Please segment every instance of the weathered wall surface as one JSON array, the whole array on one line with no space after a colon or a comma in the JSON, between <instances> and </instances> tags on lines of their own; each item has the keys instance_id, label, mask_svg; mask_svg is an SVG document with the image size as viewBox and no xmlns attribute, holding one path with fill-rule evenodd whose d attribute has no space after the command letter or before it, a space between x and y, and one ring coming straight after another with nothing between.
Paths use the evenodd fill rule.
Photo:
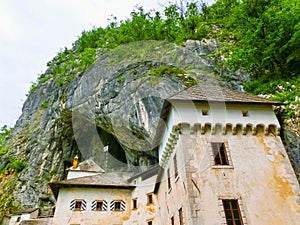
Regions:
<instances>
[{"instance_id":1,"label":"weathered wall surface","mask_svg":"<svg viewBox=\"0 0 300 225\"><path fill-rule=\"evenodd\" d=\"M167 196L165 201L174 204L180 204L180 202L189 202L191 213L189 224L218 224L225 223L225 216L223 212L221 199L238 199L245 224L265 224L263 225L297 224L300 218L300 188L297 180L288 158L287 154L281 141L280 137L272 135L266 135L260 130L256 136L251 133L244 135L241 132L236 135L229 133L223 136L221 133L213 135L209 132L204 135L198 131L191 134L191 127L185 127L181 134L175 149L170 158L166 168L173 168L172 157L176 154L183 157L179 162L178 168L186 173L187 179L185 182L179 174L179 180L175 182L172 176L172 190L168 191L166 175L165 173L159 197ZM230 166L214 166L214 162L212 151L211 142L224 142L229 155ZM171 217L176 211L176 207L170 206L170 210L163 213L166 217ZM188 192L188 194L175 191L178 185L185 186L184 190Z\"/></svg>"},{"instance_id":2,"label":"weathered wall surface","mask_svg":"<svg viewBox=\"0 0 300 225\"><path fill-rule=\"evenodd\" d=\"M53 225L70 224L122 224L130 219L131 205L131 190L121 189L78 188L61 188L58 196L57 205L53 221ZM82 211L70 210L70 202L75 199L84 199L87 203L86 210ZM108 207L107 211L91 211L91 205L94 200L104 200L108 203ZM126 204L126 209L123 211L111 211L109 208L109 203L114 200L123 200Z\"/></svg>"}]
</instances>

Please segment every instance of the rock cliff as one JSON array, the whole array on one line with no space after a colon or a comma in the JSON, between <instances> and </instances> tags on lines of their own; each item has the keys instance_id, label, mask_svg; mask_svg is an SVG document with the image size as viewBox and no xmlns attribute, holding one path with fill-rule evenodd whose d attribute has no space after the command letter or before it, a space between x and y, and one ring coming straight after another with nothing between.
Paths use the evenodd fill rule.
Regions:
<instances>
[{"instance_id":1,"label":"rock cliff","mask_svg":"<svg viewBox=\"0 0 300 225\"><path fill-rule=\"evenodd\" d=\"M216 60L207 57L218 48L217 42L210 40L203 42L189 40L184 46L178 46L174 44L160 41L149 41L137 42L118 47L104 54L100 48L97 59L94 64L82 73L78 74L69 85L57 85L57 81L53 77L44 83L39 84L34 92L29 95L23 106L23 112L16 125L8 141L11 150L0 158L0 170L4 168L12 158L22 160L27 164L15 177L9 174L2 175L0 187L4 190L0 198L4 208L11 204L21 205L23 207L40 207L44 208L43 214L47 214L49 209L54 205L55 201L48 186L49 181L64 179L65 171L70 165L74 156L78 155L81 160L91 158L106 170L124 170L137 171L157 162L157 153L151 151L155 130L164 99L192 84L200 82L214 83L236 89L240 89L242 83L248 79L248 75L240 71L235 74L225 67L219 68ZM299 139L291 133L287 133L287 145L295 150L290 152L295 162L299 156L296 152L299 147ZM51 74L51 70L46 70L46 76ZM107 145L108 153L103 150Z\"/></svg>"}]
</instances>

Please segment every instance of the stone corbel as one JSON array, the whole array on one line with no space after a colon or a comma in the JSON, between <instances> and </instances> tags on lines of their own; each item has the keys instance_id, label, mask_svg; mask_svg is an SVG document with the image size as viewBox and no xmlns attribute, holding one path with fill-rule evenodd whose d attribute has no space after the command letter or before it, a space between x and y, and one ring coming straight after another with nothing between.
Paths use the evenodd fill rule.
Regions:
<instances>
[{"instance_id":1,"label":"stone corbel","mask_svg":"<svg viewBox=\"0 0 300 225\"><path fill-rule=\"evenodd\" d=\"M237 126L234 126L232 132L233 135L236 135L237 133Z\"/></svg>"},{"instance_id":2,"label":"stone corbel","mask_svg":"<svg viewBox=\"0 0 300 225\"><path fill-rule=\"evenodd\" d=\"M243 127L242 131L243 135L246 135L247 133L247 126L246 126L244 127Z\"/></svg>"},{"instance_id":3,"label":"stone corbel","mask_svg":"<svg viewBox=\"0 0 300 225\"><path fill-rule=\"evenodd\" d=\"M255 127L253 127L252 134L255 135L257 134L257 128Z\"/></svg>"}]
</instances>

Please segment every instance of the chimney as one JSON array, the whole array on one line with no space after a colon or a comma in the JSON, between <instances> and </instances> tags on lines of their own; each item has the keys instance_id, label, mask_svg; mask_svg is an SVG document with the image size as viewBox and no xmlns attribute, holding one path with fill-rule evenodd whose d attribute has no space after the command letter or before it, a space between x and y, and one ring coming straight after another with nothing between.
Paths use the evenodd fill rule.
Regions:
<instances>
[{"instance_id":1,"label":"chimney","mask_svg":"<svg viewBox=\"0 0 300 225\"><path fill-rule=\"evenodd\" d=\"M76 155L73 160L73 169L76 169L78 166L78 156Z\"/></svg>"}]
</instances>

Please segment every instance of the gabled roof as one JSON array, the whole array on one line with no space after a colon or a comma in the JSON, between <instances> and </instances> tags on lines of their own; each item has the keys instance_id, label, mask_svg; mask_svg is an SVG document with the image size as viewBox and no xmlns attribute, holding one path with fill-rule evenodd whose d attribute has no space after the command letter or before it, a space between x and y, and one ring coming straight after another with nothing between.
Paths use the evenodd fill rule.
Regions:
<instances>
[{"instance_id":1,"label":"gabled roof","mask_svg":"<svg viewBox=\"0 0 300 225\"><path fill-rule=\"evenodd\" d=\"M70 187L103 188L109 188L128 189L135 188L135 185L128 181L132 174L127 172L111 172L109 173L103 173L95 175L65 180L54 182L50 182L49 185L52 191L56 198L57 198L59 190L62 187Z\"/></svg>"},{"instance_id":2,"label":"gabled roof","mask_svg":"<svg viewBox=\"0 0 300 225\"><path fill-rule=\"evenodd\" d=\"M233 90L214 85L202 83L197 85L196 85L182 91L166 99L171 102L175 100L181 100L188 101L188 100L204 102L217 102L240 103L245 103L250 104L248 103L259 104L270 104L277 105L281 103L270 100L257 96L238 91Z\"/></svg>"},{"instance_id":3,"label":"gabled roof","mask_svg":"<svg viewBox=\"0 0 300 225\"><path fill-rule=\"evenodd\" d=\"M175 94L165 100L162 109L160 116L161 119L158 125L156 130L156 134L152 146L154 151L158 149L165 127L165 121L169 114L172 104L176 102L206 102L210 104L219 103L241 104L245 104L250 105L250 104L280 105L281 103L263 98L258 96L253 95L238 91L233 90L219 86L205 83L201 83L193 86Z\"/></svg>"}]
</instances>

